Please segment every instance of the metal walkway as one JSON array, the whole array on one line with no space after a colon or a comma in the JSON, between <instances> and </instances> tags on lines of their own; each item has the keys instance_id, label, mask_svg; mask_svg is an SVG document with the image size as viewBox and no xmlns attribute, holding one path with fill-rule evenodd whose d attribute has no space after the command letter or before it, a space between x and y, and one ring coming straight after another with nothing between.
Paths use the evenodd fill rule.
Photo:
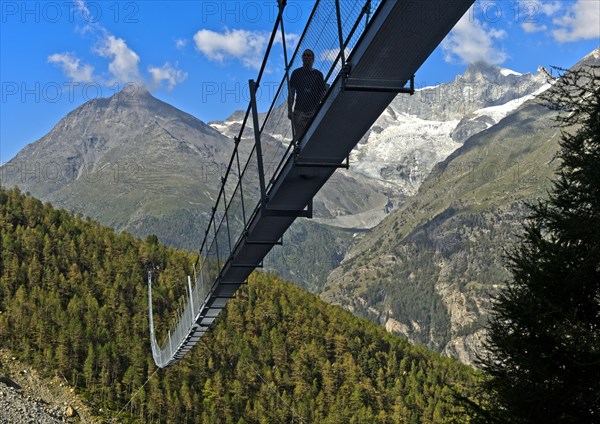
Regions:
<instances>
[{"instance_id":1,"label":"metal walkway","mask_svg":"<svg viewBox=\"0 0 600 424\"><path fill-rule=\"evenodd\" d=\"M152 305L152 274L149 275L149 316L153 357L158 367L168 367L184 357L210 327L226 304L274 246L296 218L312 216L312 199L338 167L346 167L349 153L398 93L413 93L414 74L472 4L475 0L394 0L372 1L325 0L317 1L292 58L288 61L283 15L285 0L279 0L279 11L263 63L256 82L249 81L251 100L235 141L235 147L194 268L195 275L189 278L185 305L173 329L169 331L163 344L159 345L155 336ZM330 87L304 134L296 134L287 117L288 82L291 70L301 66L300 53L308 47L315 52L315 69L320 69ZM286 70L268 112L259 114L256 105L256 93L266 69L279 69ZM282 44L283 52L277 55L272 47Z\"/></svg>"}]
</instances>

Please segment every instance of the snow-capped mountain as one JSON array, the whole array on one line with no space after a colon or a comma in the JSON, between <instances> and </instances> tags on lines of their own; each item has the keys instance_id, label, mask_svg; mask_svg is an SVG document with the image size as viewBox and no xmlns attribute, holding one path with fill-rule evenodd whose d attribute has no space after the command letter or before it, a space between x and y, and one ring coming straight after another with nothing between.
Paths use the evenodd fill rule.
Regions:
<instances>
[{"instance_id":1,"label":"snow-capped mountain","mask_svg":"<svg viewBox=\"0 0 600 424\"><path fill-rule=\"evenodd\" d=\"M371 228L378 224L390 211L400 206L405 196L414 194L435 164L443 160L463 144L466 139L494 125L529 99L547 87L548 73L541 67L536 74L522 74L508 69L482 63L472 65L452 82L417 90L413 96L402 94L398 95L353 151L350 158L350 171L337 171L333 186L329 183L316 198L317 221L344 228ZM230 137L237 135L244 113L239 110L226 120L209 123L213 128ZM288 120L281 120L278 125L267 128L269 136L285 145L290 132ZM352 193L353 199L357 195L378 201L358 204L354 201L345 200L345 193Z\"/></svg>"}]
</instances>

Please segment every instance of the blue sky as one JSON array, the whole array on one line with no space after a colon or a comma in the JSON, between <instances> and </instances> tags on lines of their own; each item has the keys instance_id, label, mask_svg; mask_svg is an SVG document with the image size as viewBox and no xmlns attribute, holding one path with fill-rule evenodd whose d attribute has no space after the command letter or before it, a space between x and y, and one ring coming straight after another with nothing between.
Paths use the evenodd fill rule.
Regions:
<instances>
[{"instance_id":1,"label":"blue sky","mask_svg":"<svg viewBox=\"0 0 600 424\"><path fill-rule=\"evenodd\" d=\"M246 109L248 98L246 86L248 79L255 78L277 11L277 0L239 1L8 1L2 0L0 14L0 163L8 161L23 147L45 135L66 114L91 98L110 96L127 85L131 90L143 85L157 97L205 121L224 119L237 109ZM417 87L430 86L453 80L468 64L481 60L523 73L536 71L538 66L571 66L600 44L600 0L538 0L478 1L418 72L416 78ZM299 38L314 2L305 0L289 0L284 17L289 45ZM281 77L272 76L272 85Z\"/></svg>"}]
</instances>

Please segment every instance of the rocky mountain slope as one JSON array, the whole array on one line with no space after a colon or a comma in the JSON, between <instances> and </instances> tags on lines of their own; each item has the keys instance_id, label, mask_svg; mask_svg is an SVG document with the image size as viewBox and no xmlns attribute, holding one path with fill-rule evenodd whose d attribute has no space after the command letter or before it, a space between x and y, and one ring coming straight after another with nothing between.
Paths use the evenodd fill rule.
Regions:
<instances>
[{"instance_id":1,"label":"rocky mountain slope","mask_svg":"<svg viewBox=\"0 0 600 424\"><path fill-rule=\"evenodd\" d=\"M91 100L66 115L46 136L27 146L2 168L2 184L8 187L16 185L35 196L59 206L90 216L118 230L142 235L155 233L170 244L191 248L199 243L198 236L203 233L207 216L220 185L221 165L227 162L233 147L231 140L195 118L155 98L143 89L131 93L121 92L111 97Z\"/></svg>"},{"instance_id":2,"label":"rocky mountain slope","mask_svg":"<svg viewBox=\"0 0 600 424\"><path fill-rule=\"evenodd\" d=\"M485 115L487 121L494 116L503 119L467 139L463 145L433 169L416 193L354 246L338 269L331 273L323 297L379 322L391 331L403 334L409 339L457 357L466 362L471 362L477 349L490 298L508 276L502 260L503 249L509 247L520 231L520 224L527 213L526 203L544 195L555 169L559 132L554 123L555 113L525 96L516 110L510 110L510 105L488 107L485 114L480 110L462 119L463 124ZM600 63L600 53L597 49L576 66ZM451 118L455 112L450 110L446 114Z\"/></svg>"},{"instance_id":3,"label":"rocky mountain slope","mask_svg":"<svg viewBox=\"0 0 600 424\"><path fill-rule=\"evenodd\" d=\"M62 377L46 378L41 377L38 372L27 364L20 361L12 354L8 350L0 349L0 422L8 424L33 423L40 424L65 422L76 423L101 423L98 419L94 418L88 406L78 398L73 388Z\"/></svg>"}]
</instances>

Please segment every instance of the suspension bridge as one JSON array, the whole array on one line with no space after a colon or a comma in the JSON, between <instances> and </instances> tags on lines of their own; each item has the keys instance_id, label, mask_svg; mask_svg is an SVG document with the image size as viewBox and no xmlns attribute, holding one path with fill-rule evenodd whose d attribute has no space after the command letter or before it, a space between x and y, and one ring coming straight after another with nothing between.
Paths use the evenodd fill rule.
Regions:
<instances>
[{"instance_id":1,"label":"suspension bridge","mask_svg":"<svg viewBox=\"0 0 600 424\"><path fill-rule=\"evenodd\" d=\"M284 234L297 217L312 217L312 199L338 168L347 168L350 152L398 93L414 93L414 76L416 72L475 0L317 0L292 56L288 57L284 18L285 0L278 0L278 13L257 79L249 81L250 101L234 144L233 151L194 266L194 275L188 277L185 305L161 344L157 341L153 320L152 297L152 273L148 275L150 332L153 357L159 368L167 367L182 359L211 327L227 303L274 246L280 244ZM315 52L314 68L321 71L327 84L327 90L305 129L300 134L288 118L287 102L291 71L302 65L300 54L305 48ZM257 108L256 94L266 70L283 69L279 87L267 112L260 113ZM279 142L279 148L274 148L273 139ZM282 51L275 51L281 43Z\"/></svg>"}]
</instances>

